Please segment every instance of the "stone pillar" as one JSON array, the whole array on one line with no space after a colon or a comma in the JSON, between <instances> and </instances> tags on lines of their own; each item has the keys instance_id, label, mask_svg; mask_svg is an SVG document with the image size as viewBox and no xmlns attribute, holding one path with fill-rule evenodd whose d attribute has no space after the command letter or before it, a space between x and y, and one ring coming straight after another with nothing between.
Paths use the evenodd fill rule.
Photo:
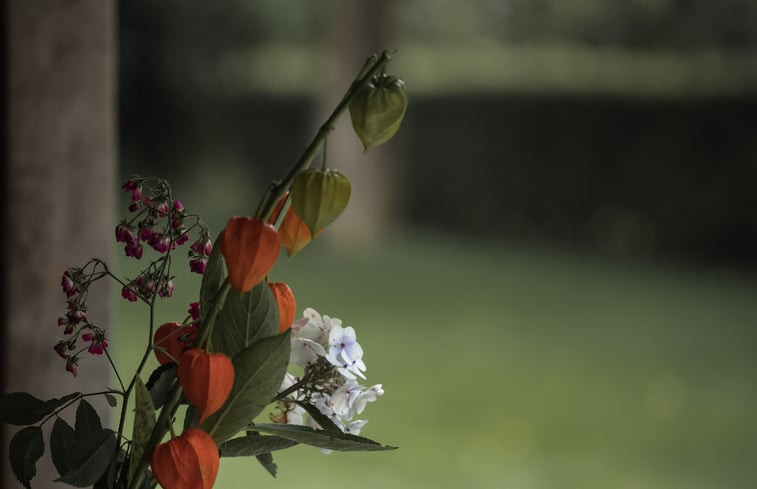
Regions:
<instances>
[{"instance_id":1,"label":"stone pillar","mask_svg":"<svg viewBox=\"0 0 757 489\"><path fill-rule=\"evenodd\" d=\"M111 385L111 374L105 357L82 358L77 379L63 369L65 362L51 349L61 333L55 320L65 312L66 302L60 286L61 273L70 265L83 265L90 257L108 258L112 247L115 164L115 8L113 0L8 0L4 3L5 29L5 188L3 194L4 228L3 337L3 385L5 391L27 391L44 400L73 391L95 391ZM110 329L109 291L104 280L90 291L88 316L91 321ZM61 487L51 481L58 476L49 460L48 446L32 483L34 488ZM21 487L11 472L7 460L7 445L16 427L3 427L2 488ZM71 423L74 412L62 414Z\"/></svg>"}]
</instances>

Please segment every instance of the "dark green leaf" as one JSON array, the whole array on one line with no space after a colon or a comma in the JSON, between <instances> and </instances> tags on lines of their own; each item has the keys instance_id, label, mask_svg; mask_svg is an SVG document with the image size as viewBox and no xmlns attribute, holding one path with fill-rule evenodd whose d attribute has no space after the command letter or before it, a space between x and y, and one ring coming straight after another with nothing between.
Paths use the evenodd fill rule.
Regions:
<instances>
[{"instance_id":1,"label":"dark green leaf","mask_svg":"<svg viewBox=\"0 0 757 489\"><path fill-rule=\"evenodd\" d=\"M341 431L338 426L329 418L314 406L310 404L303 402L299 402L295 401L296 404L300 406L314 419L323 430L338 432L342 432Z\"/></svg>"},{"instance_id":2,"label":"dark green leaf","mask_svg":"<svg viewBox=\"0 0 757 489\"><path fill-rule=\"evenodd\" d=\"M64 419L57 418L53 426L50 436L50 450L52 460L59 474L67 474L71 469L69 462L69 455L73 449L77 442L75 431Z\"/></svg>"},{"instance_id":3,"label":"dark green leaf","mask_svg":"<svg viewBox=\"0 0 757 489\"><path fill-rule=\"evenodd\" d=\"M117 405L117 401L116 397L111 394L105 392L104 396L106 400L111 407L116 407Z\"/></svg>"},{"instance_id":4,"label":"dark green leaf","mask_svg":"<svg viewBox=\"0 0 757 489\"><path fill-rule=\"evenodd\" d=\"M215 351L224 353L231 358L258 340L278 334L279 330L279 312L277 303L270 289L265 283L263 281L248 292L241 294L232 290L228 295L222 309L218 315L211 336L211 343Z\"/></svg>"},{"instance_id":5,"label":"dark green leaf","mask_svg":"<svg viewBox=\"0 0 757 489\"><path fill-rule=\"evenodd\" d=\"M261 465L266 469L271 476L275 478L277 474L277 466L275 462L271 453L263 453L265 454L256 455L256 458Z\"/></svg>"},{"instance_id":6,"label":"dark green leaf","mask_svg":"<svg viewBox=\"0 0 757 489\"><path fill-rule=\"evenodd\" d=\"M132 463L129 469L129 480L132 479L145 450L156 422L155 410L150 393L142 382L139 376L135 376L135 412L132 441L131 457Z\"/></svg>"},{"instance_id":7,"label":"dark green leaf","mask_svg":"<svg viewBox=\"0 0 757 489\"><path fill-rule=\"evenodd\" d=\"M102 430L102 425L99 416L94 408L85 399L81 399L77 408L75 426L75 432L78 440L83 440L89 437L90 434Z\"/></svg>"},{"instance_id":8,"label":"dark green leaf","mask_svg":"<svg viewBox=\"0 0 757 489\"><path fill-rule=\"evenodd\" d=\"M9 444L9 456L11 468L16 477L27 489L31 489L30 481L36 474L36 461L44 454L44 444L41 427L35 426L31 426L21 430L14 435Z\"/></svg>"},{"instance_id":9,"label":"dark green leaf","mask_svg":"<svg viewBox=\"0 0 757 489\"><path fill-rule=\"evenodd\" d=\"M196 407L190 404L187 408L185 414L184 425L184 429L192 427L196 427L198 424L198 420L199 416Z\"/></svg>"},{"instance_id":10,"label":"dark green leaf","mask_svg":"<svg viewBox=\"0 0 757 489\"><path fill-rule=\"evenodd\" d=\"M219 443L227 440L243 429L258 415L277 393L287 369L290 352L290 334L288 331L281 334L263 339L253 344L234 357L235 381L231 392L225 404L203 423L203 429L207 432Z\"/></svg>"},{"instance_id":11,"label":"dark green leaf","mask_svg":"<svg viewBox=\"0 0 757 489\"><path fill-rule=\"evenodd\" d=\"M200 290L200 303L201 319L203 322L209 311L210 302L214 297L221 287L226 276L224 260L219 248L217 244L221 235L220 233L215 242L214 246L208 260L205 272L202 279Z\"/></svg>"},{"instance_id":12,"label":"dark green leaf","mask_svg":"<svg viewBox=\"0 0 757 489\"><path fill-rule=\"evenodd\" d=\"M43 401L25 392L18 392L14 393L8 393L0 396L0 422L16 425L30 425L38 422L58 408L81 394L77 392L69 394L61 398Z\"/></svg>"},{"instance_id":13,"label":"dark green leaf","mask_svg":"<svg viewBox=\"0 0 757 489\"><path fill-rule=\"evenodd\" d=\"M320 430L315 430L309 427L294 425L268 424L259 424L248 429L271 434L309 445L321 448L340 451L379 451L396 449L396 447L382 445L369 439L345 433Z\"/></svg>"},{"instance_id":14,"label":"dark green leaf","mask_svg":"<svg viewBox=\"0 0 757 489\"><path fill-rule=\"evenodd\" d=\"M77 487L87 487L93 485L103 476L110 466L116 454L116 437L113 431L106 429L89 433L85 438L78 441L76 446L69 455L69 464L72 470L55 480Z\"/></svg>"},{"instance_id":15,"label":"dark green leaf","mask_svg":"<svg viewBox=\"0 0 757 489\"><path fill-rule=\"evenodd\" d=\"M297 445L297 442L276 436L264 436L254 432L253 434L228 440L219 445L219 449L222 457L228 457L257 456L262 454L284 449Z\"/></svg>"},{"instance_id":16,"label":"dark green leaf","mask_svg":"<svg viewBox=\"0 0 757 489\"><path fill-rule=\"evenodd\" d=\"M174 383L176 378L176 363L168 363L160 366L153 371L150 376L146 385L152 399L152 402L155 409L160 409L165 402L167 394L170 390Z\"/></svg>"}]
</instances>

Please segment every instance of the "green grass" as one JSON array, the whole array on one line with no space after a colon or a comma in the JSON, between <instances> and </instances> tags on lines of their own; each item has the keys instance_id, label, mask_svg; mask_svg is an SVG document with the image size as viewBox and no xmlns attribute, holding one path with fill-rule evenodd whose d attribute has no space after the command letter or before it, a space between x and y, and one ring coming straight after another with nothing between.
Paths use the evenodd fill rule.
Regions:
<instances>
[{"instance_id":1,"label":"green grass","mask_svg":"<svg viewBox=\"0 0 757 489\"><path fill-rule=\"evenodd\" d=\"M745 488L757 485L757 467L752 460L757 450L757 361L754 353L757 319L757 281L711 271L613 264L585 258L430 238L387 245L361 252L332 249L317 241L294 260L281 259L270 278L291 284L301 310L308 305L356 327L368 367L368 382L383 384L387 394L366 409L363 435L401 448L394 452L322 455L317 449L301 446L275 454L280 471L274 482L253 459L223 460L216 488L269 487L329 488L354 485L366 489L391 487L478 488ZM141 309L119 300L117 323L128 325L114 339L120 361L137 357ZM181 319L191 296L181 286L181 276L167 319Z\"/></svg>"}]
</instances>

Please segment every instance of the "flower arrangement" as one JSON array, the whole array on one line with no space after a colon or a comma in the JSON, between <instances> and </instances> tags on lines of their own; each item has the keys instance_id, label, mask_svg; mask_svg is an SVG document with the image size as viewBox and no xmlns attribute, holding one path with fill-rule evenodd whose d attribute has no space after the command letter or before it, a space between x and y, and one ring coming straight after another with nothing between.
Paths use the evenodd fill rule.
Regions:
<instances>
[{"instance_id":1,"label":"flower arrangement","mask_svg":"<svg viewBox=\"0 0 757 489\"><path fill-rule=\"evenodd\" d=\"M68 304L58 323L62 336L52 348L64 360L65 370L76 376L82 356L91 355L106 359L114 371L119 387L97 392L71 394L43 401L23 391L0 395L0 421L23 427L10 440L9 455L12 472L27 489L36 474L36 464L46 450L41 427L52 422L48 446L52 461L60 475L57 481L77 487L104 489L151 489L158 484L167 489L212 488L222 457L253 456L274 476L277 470L272 453L299 444L313 445L325 452L355 450L372 451L394 449L358 435L367 421L354 419L384 392L381 385L362 386L366 368L354 328L308 307L296 320L296 300L288 284L267 280L283 246L292 258L345 210L352 190L348 178L327 164L326 142L337 118L349 108L354 130L367 150L390 139L398 129L408 103L404 82L385 73L389 52L371 56L306 150L282 180L271 183L252 216L232 217L213 243L207 227L174 196L169 183L161 179L134 177L121 187L130 195L129 216L115 227L115 240L123 245L125 256L150 262L133 279L120 278L99 258L65 271L60 282ZM87 298L90 287L103 278L118 282L123 299L149 305L146 351L133 375L123 379L110 356L107 331L87 317ZM154 325L155 307L174 293L173 265L181 248L186 247L190 271L203 275L197 301L190 304L185 320ZM103 427L99 414L86 399L102 395L113 409L121 409L116 429ZM75 405L75 423L73 427L59 415ZM144 369L153 354L160 366L146 377ZM124 433L128 414L133 413L133 432ZM187 406L182 424L176 420L179 407ZM269 422L256 421L270 405ZM311 167L318 154L322 155L320 168Z\"/></svg>"}]
</instances>

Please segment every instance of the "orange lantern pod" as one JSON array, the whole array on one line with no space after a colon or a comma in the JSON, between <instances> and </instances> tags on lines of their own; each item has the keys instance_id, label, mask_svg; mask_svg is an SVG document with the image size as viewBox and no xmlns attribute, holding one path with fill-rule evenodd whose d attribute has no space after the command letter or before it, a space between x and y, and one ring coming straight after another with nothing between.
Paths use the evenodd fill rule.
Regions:
<instances>
[{"instance_id":1,"label":"orange lantern pod","mask_svg":"<svg viewBox=\"0 0 757 489\"><path fill-rule=\"evenodd\" d=\"M231 359L223 353L210 353L198 348L193 348L182 354L177 367L177 377L188 400L197 408L200 424L223 405L230 393L234 383L235 373Z\"/></svg>"},{"instance_id":2,"label":"orange lantern pod","mask_svg":"<svg viewBox=\"0 0 757 489\"><path fill-rule=\"evenodd\" d=\"M211 489L216 479L220 462L218 447L210 435L200 429L188 428L179 436L169 441L159 445L154 449L151 459L151 466L153 474L160 485L165 489Z\"/></svg>"},{"instance_id":3,"label":"orange lantern pod","mask_svg":"<svg viewBox=\"0 0 757 489\"><path fill-rule=\"evenodd\" d=\"M275 228L261 219L245 217L232 217L228 222L219 241L219 248L224 257L229 274L229 280L233 288L241 292L248 292L263 279L278 258L280 242Z\"/></svg>"},{"instance_id":4,"label":"orange lantern pod","mask_svg":"<svg viewBox=\"0 0 757 489\"><path fill-rule=\"evenodd\" d=\"M155 356L160 364L173 363L177 362L184 351L195 337L197 333L196 329L181 324L177 322L167 322L160 326L155 332L153 339Z\"/></svg>"},{"instance_id":5,"label":"orange lantern pod","mask_svg":"<svg viewBox=\"0 0 757 489\"><path fill-rule=\"evenodd\" d=\"M311 233L307 225L301 220L292 207L290 207L281 224L278 231L281 243L287 251L288 257L292 257L302 249L311 241L312 237Z\"/></svg>"},{"instance_id":6,"label":"orange lantern pod","mask_svg":"<svg viewBox=\"0 0 757 489\"><path fill-rule=\"evenodd\" d=\"M290 328L294 320L296 305L295 298L289 286L283 282L267 283L276 300L278 306L280 317L280 327L279 332L282 333Z\"/></svg>"}]
</instances>

